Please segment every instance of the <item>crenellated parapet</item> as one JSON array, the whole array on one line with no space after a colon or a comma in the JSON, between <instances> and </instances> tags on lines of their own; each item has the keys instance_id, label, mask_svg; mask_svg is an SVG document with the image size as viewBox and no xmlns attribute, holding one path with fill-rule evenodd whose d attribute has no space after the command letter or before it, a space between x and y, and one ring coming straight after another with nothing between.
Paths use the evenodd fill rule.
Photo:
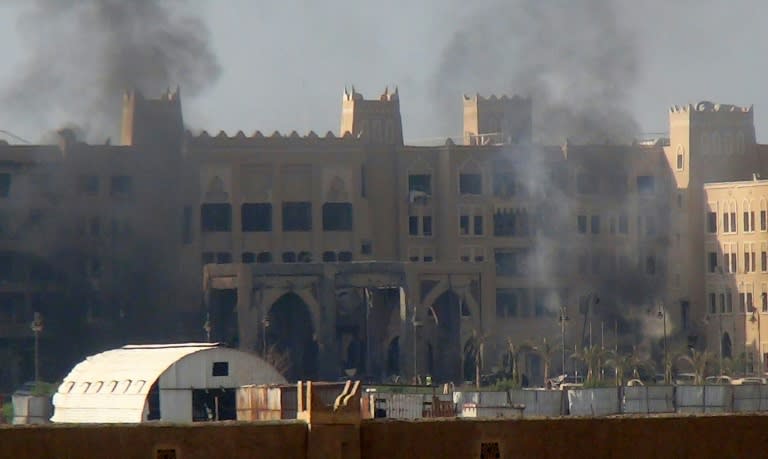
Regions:
<instances>
[{"instance_id":1,"label":"crenellated parapet","mask_svg":"<svg viewBox=\"0 0 768 459\"><path fill-rule=\"evenodd\" d=\"M753 113L753 106L744 107L731 104L717 104L707 101L702 101L697 104L677 105L670 107L670 113L708 112L737 113Z\"/></svg>"},{"instance_id":2,"label":"crenellated parapet","mask_svg":"<svg viewBox=\"0 0 768 459\"><path fill-rule=\"evenodd\" d=\"M204 130L196 134L188 130L186 136L187 146L248 146L289 145L342 144L351 145L361 140L347 131L343 136L337 136L329 130L323 137L312 131L305 135L301 135L295 131L285 134L275 131L267 136L258 130L248 136L242 130L231 136L223 130L214 136Z\"/></svg>"}]
</instances>

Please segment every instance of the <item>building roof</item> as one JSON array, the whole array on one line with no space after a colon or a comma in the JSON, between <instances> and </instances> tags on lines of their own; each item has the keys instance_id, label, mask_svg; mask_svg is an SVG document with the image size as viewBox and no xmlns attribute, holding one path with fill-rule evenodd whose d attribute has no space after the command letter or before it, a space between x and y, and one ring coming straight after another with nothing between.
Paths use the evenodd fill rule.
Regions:
<instances>
[{"instance_id":1,"label":"building roof","mask_svg":"<svg viewBox=\"0 0 768 459\"><path fill-rule=\"evenodd\" d=\"M241 351L219 347L217 343L184 343L161 345L129 345L90 356L75 366L64 379L53 399L55 410L52 422L142 422L147 395L153 385L165 371L181 360L193 354L209 350L233 352L241 355ZM270 366L257 357L248 355L266 367ZM279 382L283 378L277 375Z\"/></svg>"}]
</instances>

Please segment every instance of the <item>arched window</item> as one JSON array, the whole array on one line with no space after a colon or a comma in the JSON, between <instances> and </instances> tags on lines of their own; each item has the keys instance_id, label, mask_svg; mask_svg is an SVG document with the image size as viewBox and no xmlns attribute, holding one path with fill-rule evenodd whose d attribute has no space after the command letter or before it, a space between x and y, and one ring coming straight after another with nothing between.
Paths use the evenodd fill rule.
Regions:
<instances>
[{"instance_id":1,"label":"arched window","mask_svg":"<svg viewBox=\"0 0 768 459\"><path fill-rule=\"evenodd\" d=\"M682 145L678 145L676 156L676 169L679 170L684 170L685 158L685 150L683 146Z\"/></svg>"}]
</instances>

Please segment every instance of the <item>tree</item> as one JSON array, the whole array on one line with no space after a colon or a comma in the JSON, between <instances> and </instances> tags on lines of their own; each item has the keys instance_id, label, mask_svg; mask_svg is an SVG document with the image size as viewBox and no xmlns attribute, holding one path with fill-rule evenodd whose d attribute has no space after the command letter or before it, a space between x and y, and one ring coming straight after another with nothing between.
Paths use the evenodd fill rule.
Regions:
<instances>
[{"instance_id":1,"label":"tree","mask_svg":"<svg viewBox=\"0 0 768 459\"><path fill-rule=\"evenodd\" d=\"M543 360L544 380L545 382L549 380L549 374L551 366L552 361L555 355L559 348L553 346L544 336L542 343L538 344L533 347L533 351Z\"/></svg>"},{"instance_id":2,"label":"tree","mask_svg":"<svg viewBox=\"0 0 768 459\"><path fill-rule=\"evenodd\" d=\"M592 345L594 346L585 347L581 350L573 354L572 357L583 362L587 367L587 372L586 383L594 383L599 379L594 376L597 371L599 374L600 363L609 353L600 346Z\"/></svg>"},{"instance_id":3,"label":"tree","mask_svg":"<svg viewBox=\"0 0 768 459\"><path fill-rule=\"evenodd\" d=\"M518 386L522 385L522 380L519 368L519 358L525 353L533 350L534 348L531 344L527 343L515 344L512 338L507 338L507 357L509 364L513 383Z\"/></svg>"},{"instance_id":4,"label":"tree","mask_svg":"<svg viewBox=\"0 0 768 459\"><path fill-rule=\"evenodd\" d=\"M643 368L653 370L654 366L652 361L643 357L637 352L637 348L633 347L632 353L624 354L611 352L606 361L607 365L616 370L617 385L621 386L625 384L625 376L630 374L635 378L639 377L639 370Z\"/></svg>"},{"instance_id":5,"label":"tree","mask_svg":"<svg viewBox=\"0 0 768 459\"><path fill-rule=\"evenodd\" d=\"M685 362L692 367L695 377L694 384L703 384L704 378L706 374L707 366L713 362L714 355L708 351L698 351L694 349L690 349L690 354L685 354L678 356L678 360Z\"/></svg>"},{"instance_id":6,"label":"tree","mask_svg":"<svg viewBox=\"0 0 768 459\"><path fill-rule=\"evenodd\" d=\"M473 358L475 365L475 383L477 388L480 388L485 345L490 335L486 333L480 333L477 329L473 329L471 338L467 342L464 349L464 356Z\"/></svg>"}]
</instances>

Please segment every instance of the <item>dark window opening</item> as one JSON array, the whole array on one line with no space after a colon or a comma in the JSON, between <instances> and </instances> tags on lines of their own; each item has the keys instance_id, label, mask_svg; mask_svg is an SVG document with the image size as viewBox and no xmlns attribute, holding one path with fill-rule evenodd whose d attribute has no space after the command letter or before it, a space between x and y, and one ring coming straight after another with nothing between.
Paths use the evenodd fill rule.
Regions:
<instances>
[{"instance_id":1,"label":"dark window opening","mask_svg":"<svg viewBox=\"0 0 768 459\"><path fill-rule=\"evenodd\" d=\"M483 217L481 216L474 216L473 221L474 225L474 234L477 235L482 235L483 233Z\"/></svg>"},{"instance_id":2,"label":"dark window opening","mask_svg":"<svg viewBox=\"0 0 768 459\"><path fill-rule=\"evenodd\" d=\"M516 215L512 212L506 212L498 211L493 215L494 231L494 236L514 236L516 233Z\"/></svg>"},{"instance_id":3,"label":"dark window opening","mask_svg":"<svg viewBox=\"0 0 768 459\"><path fill-rule=\"evenodd\" d=\"M647 256L646 259L645 268L646 274L650 275L654 275L656 272L656 262L655 257L651 256Z\"/></svg>"},{"instance_id":4,"label":"dark window opening","mask_svg":"<svg viewBox=\"0 0 768 459\"><path fill-rule=\"evenodd\" d=\"M469 216L465 215L461 215L459 218L459 221L460 235L468 235L469 233Z\"/></svg>"},{"instance_id":5,"label":"dark window opening","mask_svg":"<svg viewBox=\"0 0 768 459\"><path fill-rule=\"evenodd\" d=\"M242 263L250 264L255 262L255 254L252 252L243 252L241 256Z\"/></svg>"},{"instance_id":6,"label":"dark window opening","mask_svg":"<svg viewBox=\"0 0 768 459\"><path fill-rule=\"evenodd\" d=\"M204 264L210 264L214 263L216 255L212 252L203 252L201 257L203 265Z\"/></svg>"},{"instance_id":7,"label":"dark window opening","mask_svg":"<svg viewBox=\"0 0 768 459\"><path fill-rule=\"evenodd\" d=\"M353 227L353 209L351 203L325 203L322 208L323 231L352 231Z\"/></svg>"},{"instance_id":8,"label":"dark window opening","mask_svg":"<svg viewBox=\"0 0 768 459\"><path fill-rule=\"evenodd\" d=\"M682 170L683 168L683 155L681 154L677 154L677 163L676 165L678 170Z\"/></svg>"},{"instance_id":9,"label":"dark window opening","mask_svg":"<svg viewBox=\"0 0 768 459\"><path fill-rule=\"evenodd\" d=\"M600 232L600 217L598 216L591 216L591 233L594 234L599 234Z\"/></svg>"},{"instance_id":10,"label":"dark window opening","mask_svg":"<svg viewBox=\"0 0 768 459\"><path fill-rule=\"evenodd\" d=\"M332 251L324 251L322 255L322 261L325 262L336 262L337 260L336 253Z\"/></svg>"},{"instance_id":11,"label":"dark window opening","mask_svg":"<svg viewBox=\"0 0 768 459\"><path fill-rule=\"evenodd\" d=\"M639 193L653 193L655 190L655 180L654 176L637 176L636 181L637 185L637 189Z\"/></svg>"},{"instance_id":12,"label":"dark window opening","mask_svg":"<svg viewBox=\"0 0 768 459\"><path fill-rule=\"evenodd\" d=\"M420 192L428 194L431 194L431 175L427 174L412 174L408 176L408 192Z\"/></svg>"},{"instance_id":13,"label":"dark window opening","mask_svg":"<svg viewBox=\"0 0 768 459\"><path fill-rule=\"evenodd\" d=\"M299 253L297 258L298 262L303 263L311 263L312 261L312 257L311 253L306 251L303 251Z\"/></svg>"},{"instance_id":14,"label":"dark window opening","mask_svg":"<svg viewBox=\"0 0 768 459\"><path fill-rule=\"evenodd\" d=\"M295 263L296 261L296 254L293 252L283 252L282 257L282 261L285 263Z\"/></svg>"},{"instance_id":15,"label":"dark window opening","mask_svg":"<svg viewBox=\"0 0 768 459\"><path fill-rule=\"evenodd\" d=\"M430 255L424 255L423 258L423 262L432 262L434 261L434 257Z\"/></svg>"},{"instance_id":16,"label":"dark window opening","mask_svg":"<svg viewBox=\"0 0 768 459\"><path fill-rule=\"evenodd\" d=\"M366 255L371 255L373 251L372 248L372 242L370 241L363 241L361 244L361 254ZM431 233L431 218L430 220L430 235Z\"/></svg>"},{"instance_id":17,"label":"dark window opening","mask_svg":"<svg viewBox=\"0 0 768 459\"><path fill-rule=\"evenodd\" d=\"M110 182L110 195L115 196L128 195L132 193L133 187L133 182L132 177L123 175L119 175L117 176L112 176Z\"/></svg>"},{"instance_id":18,"label":"dark window opening","mask_svg":"<svg viewBox=\"0 0 768 459\"><path fill-rule=\"evenodd\" d=\"M353 258L353 256L352 252L348 251L340 251L338 255L338 261L341 262L351 262Z\"/></svg>"},{"instance_id":19,"label":"dark window opening","mask_svg":"<svg viewBox=\"0 0 768 459\"><path fill-rule=\"evenodd\" d=\"M148 411L147 420L160 420L161 418L160 405L158 383L156 380L152 385L150 389L147 397L148 403Z\"/></svg>"},{"instance_id":20,"label":"dark window opening","mask_svg":"<svg viewBox=\"0 0 768 459\"><path fill-rule=\"evenodd\" d=\"M312 225L311 206L311 202L285 202L283 205L283 231L311 231Z\"/></svg>"},{"instance_id":21,"label":"dark window opening","mask_svg":"<svg viewBox=\"0 0 768 459\"><path fill-rule=\"evenodd\" d=\"M587 217L583 215L579 215L577 218L577 224L578 232L582 234L586 234L587 230Z\"/></svg>"},{"instance_id":22,"label":"dark window opening","mask_svg":"<svg viewBox=\"0 0 768 459\"><path fill-rule=\"evenodd\" d=\"M708 255L708 272L713 273L715 273L717 268L717 253L715 252L709 252Z\"/></svg>"},{"instance_id":23,"label":"dark window opening","mask_svg":"<svg viewBox=\"0 0 768 459\"><path fill-rule=\"evenodd\" d=\"M228 264L232 262L232 257L231 253L227 252L220 252L216 254L216 260L217 264Z\"/></svg>"},{"instance_id":24,"label":"dark window opening","mask_svg":"<svg viewBox=\"0 0 768 459\"><path fill-rule=\"evenodd\" d=\"M158 459L177 459L177 456L176 449L172 448L163 448L161 449L157 449L156 452L155 458Z\"/></svg>"},{"instance_id":25,"label":"dark window opening","mask_svg":"<svg viewBox=\"0 0 768 459\"><path fill-rule=\"evenodd\" d=\"M272 231L272 203L246 203L241 205L241 230L244 232L267 232Z\"/></svg>"},{"instance_id":26,"label":"dark window opening","mask_svg":"<svg viewBox=\"0 0 768 459\"><path fill-rule=\"evenodd\" d=\"M418 231L418 217L416 216L409 216L409 235L416 236L419 234Z\"/></svg>"},{"instance_id":27,"label":"dark window opening","mask_svg":"<svg viewBox=\"0 0 768 459\"><path fill-rule=\"evenodd\" d=\"M715 212L708 212L707 215L707 231L710 233L716 233L717 231L717 216Z\"/></svg>"},{"instance_id":28,"label":"dark window opening","mask_svg":"<svg viewBox=\"0 0 768 459\"><path fill-rule=\"evenodd\" d=\"M86 194L93 195L98 194L99 190L99 177L94 175L84 175L79 177L78 182L78 189L81 193Z\"/></svg>"},{"instance_id":29,"label":"dark window opening","mask_svg":"<svg viewBox=\"0 0 768 459\"><path fill-rule=\"evenodd\" d=\"M523 263L524 255L521 251L499 251L494 254L497 275L520 275L525 274L525 267Z\"/></svg>"},{"instance_id":30,"label":"dark window opening","mask_svg":"<svg viewBox=\"0 0 768 459\"><path fill-rule=\"evenodd\" d=\"M518 314L518 307L517 296L514 292L506 290L497 290L496 297L496 316L500 318L509 317L516 317Z\"/></svg>"},{"instance_id":31,"label":"dark window opening","mask_svg":"<svg viewBox=\"0 0 768 459\"><path fill-rule=\"evenodd\" d=\"M459 174L459 188L460 194L477 195L482 194L482 178L480 174Z\"/></svg>"},{"instance_id":32,"label":"dark window opening","mask_svg":"<svg viewBox=\"0 0 768 459\"><path fill-rule=\"evenodd\" d=\"M231 205L227 203L208 203L201 206L201 230L204 232L226 232L231 231L231 219L232 221Z\"/></svg>"},{"instance_id":33,"label":"dark window opening","mask_svg":"<svg viewBox=\"0 0 768 459\"><path fill-rule=\"evenodd\" d=\"M216 377L227 376L229 375L229 369L228 362L214 362L212 369L212 376Z\"/></svg>"},{"instance_id":34,"label":"dark window opening","mask_svg":"<svg viewBox=\"0 0 768 459\"><path fill-rule=\"evenodd\" d=\"M11 180L11 174L7 173L0 173L0 197L8 197L10 192Z\"/></svg>"},{"instance_id":35,"label":"dark window opening","mask_svg":"<svg viewBox=\"0 0 768 459\"><path fill-rule=\"evenodd\" d=\"M760 227L761 231L765 231L768 230L768 218L767 211L765 210L761 210L760 213Z\"/></svg>"},{"instance_id":36,"label":"dark window opening","mask_svg":"<svg viewBox=\"0 0 768 459\"><path fill-rule=\"evenodd\" d=\"M198 422L232 420L236 420L236 403L235 390L231 389L194 389L192 392L192 418L193 422Z\"/></svg>"},{"instance_id":37,"label":"dark window opening","mask_svg":"<svg viewBox=\"0 0 768 459\"><path fill-rule=\"evenodd\" d=\"M256 259L256 263L271 263L272 261L272 254L269 252L261 252L257 255Z\"/></svg>"},{"instance_id":38,"label":"dark window opening","mask_svg":"<svg viewBox=\"0 0 768 459\"><path fill-rule=\"evenodd\" d=\"M422 232L423 236L432 236L432 217L430 216L423 216L422 219Z\"/></svg>"}]
</instances>

